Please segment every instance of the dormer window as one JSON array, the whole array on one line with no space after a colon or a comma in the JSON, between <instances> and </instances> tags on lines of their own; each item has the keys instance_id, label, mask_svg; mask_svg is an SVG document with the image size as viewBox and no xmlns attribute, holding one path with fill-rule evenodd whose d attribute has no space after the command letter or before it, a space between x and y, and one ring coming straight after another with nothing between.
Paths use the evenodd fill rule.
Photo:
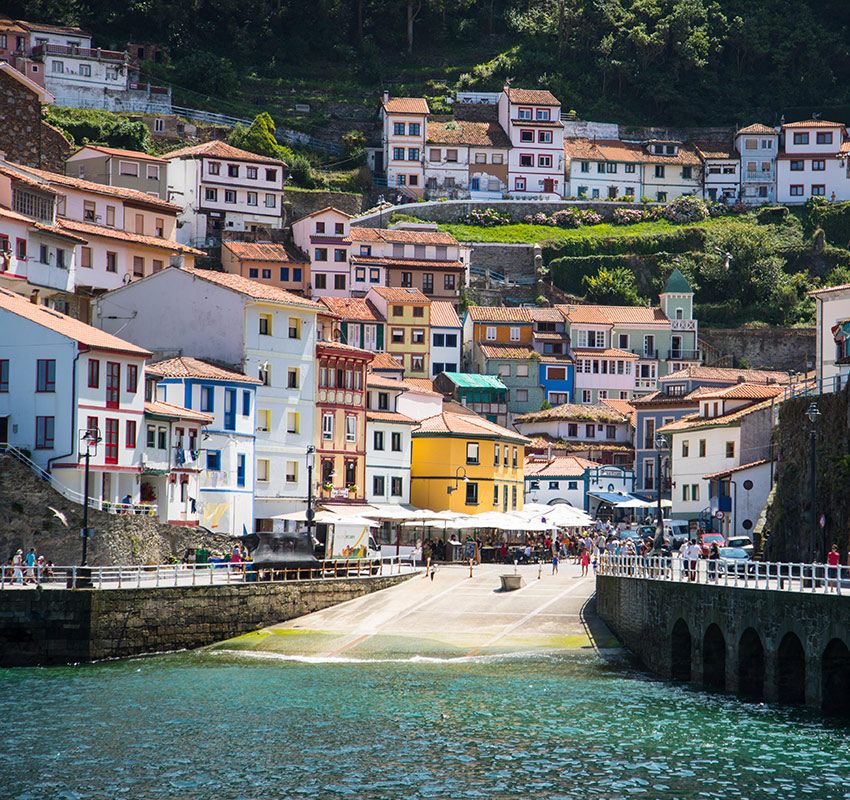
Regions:
<instances>
[{"instance_id":1,"label":"dormer window","mask_svg":"<svg viewBox=\"0 0 850 800\"><path fill-rule=\"evenodd\" d=\"M518 120L532 120L532 108L522 108L522 107L518 109Z\"/></svg>"},{"instance_id":2,"label":"dormer window","mask_svg":"<svg viewBox=\"0 0 850 800\"><path fill-rule=\"evenodd\" d=\"M536 109L536 119L540 121L550 121L550 109Z\"/></svg>"}]
</instances>

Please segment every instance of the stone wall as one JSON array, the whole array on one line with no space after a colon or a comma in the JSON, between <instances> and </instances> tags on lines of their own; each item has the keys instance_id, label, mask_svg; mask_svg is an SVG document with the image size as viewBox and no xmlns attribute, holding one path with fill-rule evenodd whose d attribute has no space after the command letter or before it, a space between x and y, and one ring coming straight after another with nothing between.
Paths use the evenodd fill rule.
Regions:
<instances>
[{"instance_id":1,"label":"stone wall","mask_svg":"<svg viewBox=\"0 0 850 800\"><path fill-rule=\"evenodd\" d=\"M41 104L37 96L13 77L5 69L0 74L0 118L3 122L0 126L0 149L9 161L57 172L64 172L64 161L70 154L71 145L59 130L43 121Z\"/></svg>"},{"instance_id":2,"label":"stone wall","mask_svg":"<svg viewBox=\"0 0 850 800\"><path fill-rule=\"evenodd\" d=\"M302 190L287 187L284 194L284 202L287 207L287 222L291 223L315 211L328 207L333 207L354 216L362 213L364 201L363 195L355 193L324 191Z\"/></svg>"},{"instance_id":3,"label":"stone wall","mask_svg":"<svg viewBox=\"0 0 850 800\"><path fill-rule=\"evenodd\" d=\"M651 671L665 678L674 677L674 658L688 657L692 682L704 683L705 633L715 624L722 634L725 645L725 681L721 688L731 692L739 691L740 655L739 643L745 631L752 628L757 634L764 650L764 699L777 700L778 647L787 633L793 633L800 639L805 655L805 686L796 687L804 691L807 705L820 707L823 689L821 663L826 646L836 637L850 646L850 603L835 595L736 588L731 586L695 584L600 575L596 580L596 598L598 614L622 643ZM678 652L673 630L679 620L683 620L690 634L692 645L690 653Z\"/></svg>"},{"instance_id":4,"label":"stone wall","mask_svg":"<svg viewBox=\"0 0 850 800\"><path fill-rule=\"evenodd\" d=\"M722 354L731 357L735 366L744 366L752 368L805 371L814 367L816 342L816 332L814 328L780 328L776 327L748 329L749 328L721 329L700 327L700 337Z\"/></svg>"},{"instance_id":5,"label":"stone wall","mask_svg":"<svg viewBox=\"0 0 850 800\"><path fill-rule=\"evenodd\" d=\"M0 591L0 667L72 663L199 647L329 607L407 580L410 575L281 583L110 590L16 589Z\"/></svg>"}]
</instances>

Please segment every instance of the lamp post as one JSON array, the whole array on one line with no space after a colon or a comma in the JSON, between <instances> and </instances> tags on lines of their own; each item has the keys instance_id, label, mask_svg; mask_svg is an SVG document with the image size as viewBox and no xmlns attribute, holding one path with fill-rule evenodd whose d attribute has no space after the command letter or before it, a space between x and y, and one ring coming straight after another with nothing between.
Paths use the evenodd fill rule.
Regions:
<instances>
[{"instance_id":1,"label":"lamp post","mask_svg":"<svg viewBox=\"0 0 850 800\"><path fill-rule=\"evenodd\" d=\"M817 426L821 413L816 403L812 401L805 412L810 424L809 436L810 446L810 495L809 524L812 540L812 561L820 554L816 503L817 477L817 455L816 451L817 439Z\"/></svg>"},{"instance_id":2,"label":"lamp post","mask_svg":"<svg viewBox=\"0 0 850 800\"><path fill-rule=\"evenodd\" d=\"M93 451L96 455L97 444L102 440L98 428L86 428L80 430L80 440L85 446L85 450L83 519L81 533L82 543L81 568L87 568L87 558L88 540L91 534L89 526L89 495L90 459ZM87 569L81 569L77 575L76 587L90 586L91 584Z\"/></svg>"},{"instance_id":3,"label":"lamp post","mask_svg":"<svg viewBox=\"0 0 850 800\"><path fill-rule=\"evenodd\" d=\"M308 539L312 548L312 530L315 513L313 507L313 490L312 477L315 460L315 447L309 444L306 451L306 465L308 482L307 493L307 503L306 516Z\"/></svg>"},{"instance_id":4,"label":"lamp post","mask_svg":"<svg viewBox=\"0 0 850 800\"><path fill-rule=\"evenodd\" d=\"M667 439L662 435L656 433L655 440L655 465L657 489L657 516L656 537L654 547L659 547L663 544L664 538L664 530L662 500L662 482L661 461L662 451L667 450Z\"/></svg>"},{"instance_id":5,"label":"lamp post","mask_svg":"<svg viewBox=\"0 0 850 800\"><path fill-rule=\"evenodd\" d=\"M457 466L455 473L455 483L453 487L447 487L447 493L451 494L457 490L461 481L465 483L469 482L465 467L461 466Z\"/></svg>"}]
</instances>

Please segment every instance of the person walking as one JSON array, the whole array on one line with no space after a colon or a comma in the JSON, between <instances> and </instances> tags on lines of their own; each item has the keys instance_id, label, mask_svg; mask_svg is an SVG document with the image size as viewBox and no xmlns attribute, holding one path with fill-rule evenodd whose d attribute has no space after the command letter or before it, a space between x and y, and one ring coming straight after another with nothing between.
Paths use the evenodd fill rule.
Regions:
<instances>
[{"instance_id":1,"label":"person walking","mask_svg":"<svg viewBox=\"0 0 850 800\"><path fill-rule=\"evenodd\" d=\"M23 551L19 548L12 559L13 569L13 582L22 585L24 584L23 565Z\"/></svg>"},{"instance_id":2,"label":"person walking","mask_svg":"<svg viewBox=\"0 0 850 800\"><path fill-rule=\"evenodd\" d=\"M558 574L559 559L559 555L557 549L553 551L552 558L552 575Z\"/></svg>"},{"instance_id":3,"label":"person walking","mask_svg":"<svg viewBox=\"0 0 850 800\"><path fill-rule=\"evenodd\" d=\"M831 550L827 555L827 569L828 585L829 591L838 591L840 594L840 580L839 576L840 566L840 555L837 543L833 543Z\"/></svg>"},{"instance_id":4,"label":"person walking","mask_svg":"<svg viewBox=\"0 0 850 800\"><path fill-rule=\"evenodd\" d=\"M589 548L583 548L581 555L581 567L582 571L581 573L582 577L586 577L588 573L588 569L590 562L590 552Z\"/></svg>"},{"instance_id":5,"label":"person walking","mask_svg":"<svg viewBox=\"0 0 850 800\"><path fill-rule=\"evenodd\" d=\"M426 564L426 569L423 577L426 579L430 576L433 581L433 575L431 575L432 548L430 540L428 540L423 544L423 554Z\"/></svg>"},{"instance_id":6,"label":"person walking","mask_svg":"<svg viewBox=\"0 0 850 800\"><path fill-rule=\"evenodd\" d=\"M708 580L714 582L717 577L717 566L720 556L718 545L714 542L709 549L707 569L708 573Z\"/></svg>"},{"instance_id":7,"label":"person walking","mask_svg":"<svg viewBox=\"0 0 850 800\"><path fill-rule=\"evenodd\" d=\"M35 572L36 556L35 548L30 548L25 557L26 571L25 584L35 584L36 582Z\"/></svg>"}]
</instances>

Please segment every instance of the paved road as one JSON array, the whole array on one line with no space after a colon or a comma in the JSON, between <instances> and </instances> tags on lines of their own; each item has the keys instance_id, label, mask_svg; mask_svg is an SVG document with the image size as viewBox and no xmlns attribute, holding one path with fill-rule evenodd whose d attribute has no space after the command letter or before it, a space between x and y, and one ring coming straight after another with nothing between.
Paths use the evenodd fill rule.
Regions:
<instances>
[{"instance_id":1,"label":"paved road","mask_svg":"<svg viewBox=\"0 0 850 800\"><path fill-rule=\"evenodd\" d=\"M585 607L596 586L592 575L582 579L579 566L562 564L559 575L551 576L551 567L519 566L525 586L514 592L499 592L499 575L514 568L497 565L479 565L470 579L468 566L440 566L433 581L419 575L397 586L220 644L220 648L261 650L285 655L323 658L366 658L423 656L450 657L517 652L545 649L607 647L616 644L608 630Z\"/></svg>"}]
</instances>

